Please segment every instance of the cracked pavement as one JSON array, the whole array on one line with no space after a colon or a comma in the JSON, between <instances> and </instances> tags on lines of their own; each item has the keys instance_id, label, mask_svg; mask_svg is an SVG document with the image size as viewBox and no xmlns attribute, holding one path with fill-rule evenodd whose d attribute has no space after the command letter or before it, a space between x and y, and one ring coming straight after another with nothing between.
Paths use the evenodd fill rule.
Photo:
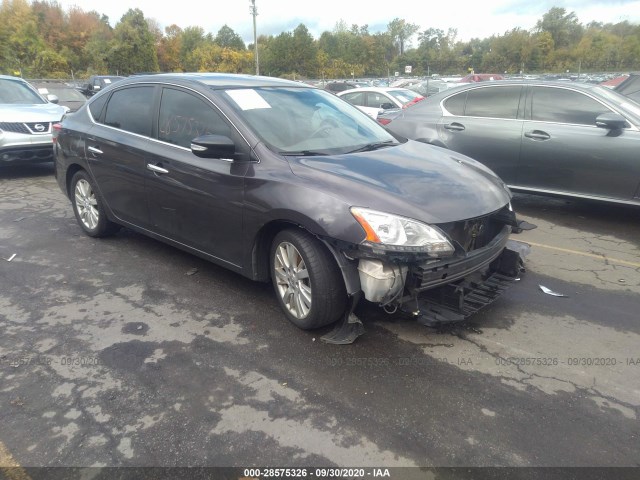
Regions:
<instances>
[{"instance_id":1,"label":"cracked pavement","mask_svg":"<svg viewBox=\"0 0 640 480\"><path fill-rule=\"evenodd\" d=\"M328 329L305 333L290 325L280 313L270 285L250 281L200 259L125 229L108 240L84 237L48 165L0 169L0 440L22 466L640 466L640 321L639 209L517 195L513 203L520 217L539 227L512 237L532 245L525 274L502 298L464 324L432 330L364 304L358 309L367 333L351 346L326 345L318 340ZM542 293L539 284L567 295L564 299Z\"/></svg>"}]
</instances>

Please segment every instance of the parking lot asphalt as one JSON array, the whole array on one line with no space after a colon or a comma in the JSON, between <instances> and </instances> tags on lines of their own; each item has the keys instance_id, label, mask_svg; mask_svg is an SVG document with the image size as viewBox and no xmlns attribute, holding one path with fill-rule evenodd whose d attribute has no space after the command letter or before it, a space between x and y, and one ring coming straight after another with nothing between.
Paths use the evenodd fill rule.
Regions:
<instances>
[{"instance_id":1,"label":"parking lot asphalt","mask_svg":"<svg viewBox=\"0 0 640 480\"><path fill-rule=\"evenodd\" d=\"M0 169L0 456L22 466L585 466L640 466L640 254L640 209L516 194L513 204L520 217L537 226L512 238L532 245L524 274L502 298L461 325L434 330L363 304L358 310L367 332L350 346L325 345L319 338L330 329L308 332L290 325L280 312L270 284L255 283L198 258L128 230L106 239L90 239L78 228L69 202L58 188L50 165ZM566 296L544 294L539 285Z\"/></svg>"}]
</instances>

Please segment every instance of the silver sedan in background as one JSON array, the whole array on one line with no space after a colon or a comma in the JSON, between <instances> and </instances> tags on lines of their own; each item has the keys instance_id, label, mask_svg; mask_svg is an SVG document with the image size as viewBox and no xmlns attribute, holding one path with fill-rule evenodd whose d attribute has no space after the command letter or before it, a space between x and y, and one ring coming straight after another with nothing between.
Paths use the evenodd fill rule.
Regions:
<instances>
[{"instance_id":1,"label":"silver sedan in background","mask_svg":"<svg viewBox=\"0 0 640 480\"><path fill-rule=\"evenodd\" d=\"M640 205L640 105L610 89L589 84L513 81L502 81L473 84L442 92L398 113L387 125L388 130L405 137L446 148L469 156L491 168L515 191L582 198L636 205Z\"/></svg>"}]
</instances>

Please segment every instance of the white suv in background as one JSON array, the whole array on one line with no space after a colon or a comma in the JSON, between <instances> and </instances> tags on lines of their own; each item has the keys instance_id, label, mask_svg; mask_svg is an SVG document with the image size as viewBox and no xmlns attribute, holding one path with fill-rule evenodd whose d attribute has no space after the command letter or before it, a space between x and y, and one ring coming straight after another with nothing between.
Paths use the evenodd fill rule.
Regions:
<instances>
[{"instance_id":1,"label":"white suv in background","mask_svg":"<svg viewBox=\"0 0 640 480\"><path fill-rule=\"evenodd\" d=\"M0 75L0 165L53 161L52 125L62 119L68 108L57 105L57 98L54 94L45 99L37 90L22 78Z\"/></svg>"}]
</instances>

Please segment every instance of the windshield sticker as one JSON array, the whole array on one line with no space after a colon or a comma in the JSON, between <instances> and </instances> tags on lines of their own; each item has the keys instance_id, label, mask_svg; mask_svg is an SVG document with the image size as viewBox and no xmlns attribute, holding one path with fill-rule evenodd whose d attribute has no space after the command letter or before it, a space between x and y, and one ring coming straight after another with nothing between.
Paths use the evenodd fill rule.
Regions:
<instances>
[{"instance_id":1,"label":"windshield sticker","mask_svg":"<svg viewBox=\"0 0 640 480\"><path fill-rule=\"evenodd\" d=\"M226 92L236 103L242 110L263 109L271 107L259 93L252 89L240 89L238 90L229 90Z\"/></svg>"},{"instance_id":2,"label":"windshield sticker","mask_svg":"<svg viewBox=\"0 0 640 480\"><path fill-rule=\"evenodd\" d=\"M109 79L103 79L105 84L110 84L111 82L111 80Z\"/></svg>"}]
</instances>

